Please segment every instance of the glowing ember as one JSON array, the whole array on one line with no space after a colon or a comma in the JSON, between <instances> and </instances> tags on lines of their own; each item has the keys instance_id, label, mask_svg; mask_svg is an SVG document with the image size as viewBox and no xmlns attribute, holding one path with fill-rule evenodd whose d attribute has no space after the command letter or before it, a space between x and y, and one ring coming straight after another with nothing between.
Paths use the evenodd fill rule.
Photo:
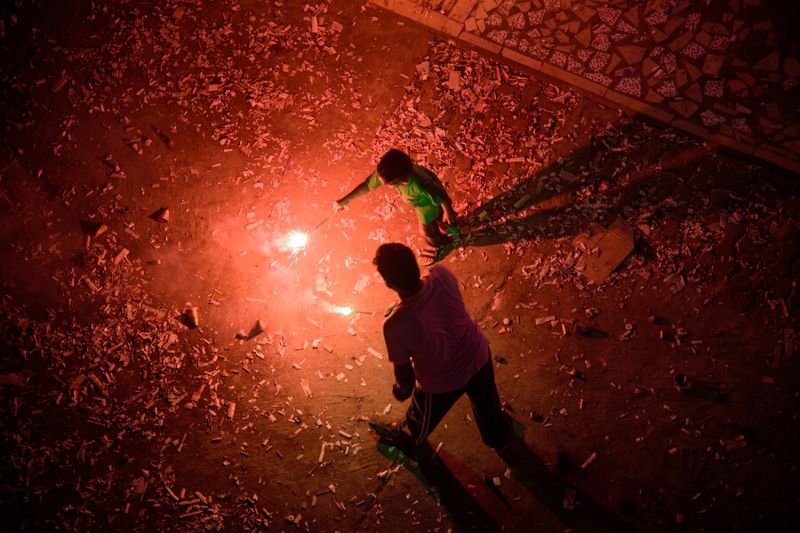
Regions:
<instances>
[{"instance_id":1,"label":"glowing ember","mask_svg":"<svg viewBox=\"0 0 800 533\"><path fill-rule=\"evenodd\" d=\"M353 309L351 307L347 306L331 306L331 312L337 314L344 316L348 316L352 314L353 313Z\"/></svg>"},{"instance_id":2,"label":"glowing ember","mask_svg":"<svg viewBox=\"0 0 800 533\"><path fill-rule=\"evenodd\" d=\"M287 248L289 248L294 253L298 252L305 249L307 244L308 236L307 232L297 231L292 231L287 237L285 243Z\"/></svg>"}]
</instances>

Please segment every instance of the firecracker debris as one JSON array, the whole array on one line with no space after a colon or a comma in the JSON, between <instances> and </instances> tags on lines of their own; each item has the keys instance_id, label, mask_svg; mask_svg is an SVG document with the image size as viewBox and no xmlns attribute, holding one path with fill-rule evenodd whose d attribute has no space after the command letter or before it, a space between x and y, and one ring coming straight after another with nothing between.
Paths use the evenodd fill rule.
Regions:
<instances>
[{"instance_id":1,"label":"firecracker debris","mask_svg":"<svg viewBox=\"0 0 800 533\"><path fill-rule=\"evenodd\" d=\"M2 210L0 399L5 457L0 501L10 529L446 531L476 517L507 531L558 530L603 508L636 529L779 527L798 499L797 421L798 200L796 179L723 154L713 146L638 119L469 51L379 9L349 2L202 3L172 0L155 5L126 2L2 9L4 123L0 203ZM331 203L373 170L378 155L395 145L441 176L461 217L461 245L442 261L459 278L467 306L490 338L504 408L524 429L528 447L567 488L549 499L481 443L464 399L429 439L466 496L454 505L448 491L428 486L413 463L376 446L366 423L372 415L401 416L405 407L391 399L392 376L380 329L385 311L396 302L370 264L378 243L394 240L422 249L413 212L392 191L377 191L334 215ZM288 254L282 240L292 230L309 231L306 248Z\"/></svg>"}]
</instances>

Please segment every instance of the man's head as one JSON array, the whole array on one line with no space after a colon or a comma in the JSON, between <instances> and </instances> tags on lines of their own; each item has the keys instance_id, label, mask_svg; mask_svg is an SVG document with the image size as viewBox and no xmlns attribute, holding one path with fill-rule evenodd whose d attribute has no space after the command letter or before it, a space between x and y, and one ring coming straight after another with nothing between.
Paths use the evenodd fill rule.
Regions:
<instances>
[{"instance_id":1,"label":"man's head","mask_svg":"<svg viewBox=\"0 0 800 533\"><path fill-rule=\"evenodd\" d=\"M400 243L385 243L378 248L373 262L377 267L387 286L401 294L413 293L420 284L420 272L415 255L411 249Z\"/></svg>"},{"instance_id":2,"label":"man's head","mask_svg":"<svg viewBox=\"0 0 800 533\"><path fill-rule=\"evenodd\" d=\"M378 164L377 169L378 174L383 181L388 184L392 184L406 181L413 169L413 164L409 156L405 153L396 149L389 149L381 158Z\"/></svg>"}]
</instances>

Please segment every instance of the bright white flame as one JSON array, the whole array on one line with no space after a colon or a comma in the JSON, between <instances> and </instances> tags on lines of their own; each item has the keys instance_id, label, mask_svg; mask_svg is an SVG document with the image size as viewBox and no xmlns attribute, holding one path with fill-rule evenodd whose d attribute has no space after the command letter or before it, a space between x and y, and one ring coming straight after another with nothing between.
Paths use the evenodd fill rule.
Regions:
<instances>
[{"instance_id":1,"label":"bright white flame","mask_svg":"<svg viewBox=\"0 0 800 533\"><path fill-rule=\"evenodd\" d=\"M352 314L353 313L353 309L351 307L347 306L331 306L330 311L336 314L338 314L344 316L348 316Z\"/></svg>"},{"instance_id":2,"label":"bright white flame","mask_svg":"<svg viewBox=\"0 0 800 533\"><path fill-rule=\"evenodd\" d=\"M294 253L298 252L305 249L307 244L308 238L307 232L297 231L290 232L285 241L286 247L290 249Z\"/></svg>"}]
</instances>

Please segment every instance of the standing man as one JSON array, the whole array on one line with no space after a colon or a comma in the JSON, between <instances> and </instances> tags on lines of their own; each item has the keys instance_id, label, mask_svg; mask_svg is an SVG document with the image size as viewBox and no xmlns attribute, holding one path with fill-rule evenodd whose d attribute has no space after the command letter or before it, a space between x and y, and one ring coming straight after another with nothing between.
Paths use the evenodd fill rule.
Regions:
<instances>
[{"instance_id":1,"label":"standing man","mask_svg":"<svg viewBox=\"0 0 800 533\"><path fill-rule=\"evenodd\" d=\"M384 323L384 335L389 357L394 366L395 383L392 392L397 400L412 399L404 420L387 427L376 423L370 424L383 438L413 456L456 401L466 392L471 402L474 416L484 443L495 450L502 448L509 442L509 428L502 410L495 382L488 341L465 308L456 279L444 266L434 266L422 279L413 251L401 243L388 243L380 246L373 261L388 287L397 292L402 301Z\"/></svg>"},{"instance_id":2,"label":"standing man","mask_svg":"<svg viewBox=\"0 0 800 533\"><path fill-rule=\"evenodd\" d=\"M353 200L385 184L389 185L396 189L401 195L416 211L420 226L421 233L429 246L433 247L433 260L438 259L437 252L451 244L452 239L447 232L448 228L456 226L456 215L453 209L451 200L439 178L430 170L414 164L407 154L397 149L391 149L382 156L377 166L377 170L371 174L361 183L335 203L335 210L341 210Z\"/></svg>"}]
</instances>

